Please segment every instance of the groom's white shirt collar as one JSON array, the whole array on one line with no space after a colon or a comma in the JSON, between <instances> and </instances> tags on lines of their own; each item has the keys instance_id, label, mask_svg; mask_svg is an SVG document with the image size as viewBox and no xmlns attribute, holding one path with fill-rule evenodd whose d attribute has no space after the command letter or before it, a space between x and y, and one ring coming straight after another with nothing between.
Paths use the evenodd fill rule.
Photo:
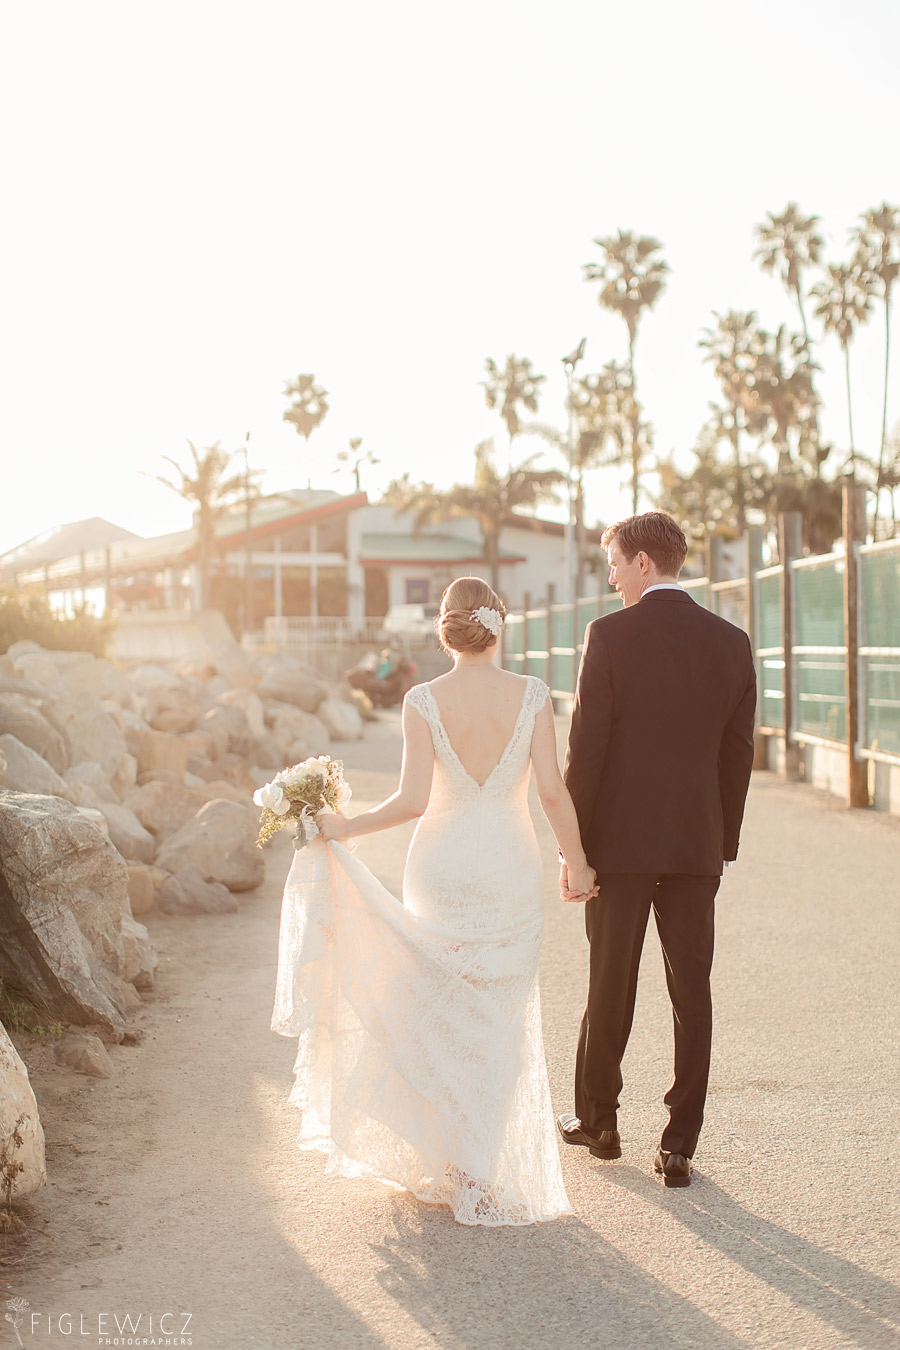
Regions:
<instances>
[{"instance_id":1,"label":"groom's white shirt collar","mask_svg":"<svg viewBox=\"0 0 900 1350\"><path fill-rule=\"evenodd\" d=\"M674 583L658 583L648 588L642 592L641 598L642 598L652 592L663 589L669 589L682 591L684 589L680 584Z\"/></svg>"}]
</instances>

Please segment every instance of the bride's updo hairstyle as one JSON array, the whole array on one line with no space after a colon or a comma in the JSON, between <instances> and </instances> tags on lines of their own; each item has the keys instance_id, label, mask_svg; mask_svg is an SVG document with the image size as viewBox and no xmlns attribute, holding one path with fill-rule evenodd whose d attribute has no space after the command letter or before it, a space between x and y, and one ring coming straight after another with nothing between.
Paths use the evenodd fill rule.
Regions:
<instances>
[{"instance_id":1,"label":"bride's updo hairstyle","mask_svg":"<svg viewBox=\"0 0 900 1350\"><path fill-rule=\"evenodd\" d=\"M483 652L496 643L498 636L479 620L470 616L481 608L498 611L502 620L506 615L506 607L491 587L480 578L469 576L455 579L444 592L435 625L441 647L448 653Z\"/></svg>"}]
</instances>

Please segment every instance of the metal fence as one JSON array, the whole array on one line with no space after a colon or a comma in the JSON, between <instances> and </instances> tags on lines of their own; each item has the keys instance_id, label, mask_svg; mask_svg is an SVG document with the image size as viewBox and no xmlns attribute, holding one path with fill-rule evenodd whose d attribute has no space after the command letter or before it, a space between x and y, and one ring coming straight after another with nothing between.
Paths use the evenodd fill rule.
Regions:
<instances>
[{"instance_id":1,"label":"metal fence","mask_svg":"<svg viewBox=\"0 0 900 1350\"><path fill-rule=\"evenodd\" d=\"M750 578L721 581L698 578L683 583L694 601L748 632L754 649L758 675L758 730L763 734L786 736L792 743L849 746L854 756L900 764L900 543L899 539L876 544L853 545L859 575L855 603L848 606L846 553L790 560L787 582L781 565L752 571ZM610 593L575 604L546 604L506 618L502 663L509 669L542 677L558 700L573 698L586 627L591 620L622 606L618 594ZM858 726L848 729L848 613L857 625L853 640L859 663ZM789 595L789 623L785 625L784 596ZM790 689L791 708L785 708L785 685ZM786 631L791 644L785 656Z\"/></svg>"}]
</instances>

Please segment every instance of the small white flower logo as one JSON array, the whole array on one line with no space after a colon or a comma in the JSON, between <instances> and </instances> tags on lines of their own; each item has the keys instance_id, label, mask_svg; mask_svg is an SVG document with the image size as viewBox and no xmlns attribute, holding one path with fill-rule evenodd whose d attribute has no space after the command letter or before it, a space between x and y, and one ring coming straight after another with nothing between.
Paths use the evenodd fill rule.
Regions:
<instances>
[{"instance_id":1,"label":"small white flower logo","mask_svg":"<svg viewBox=\"0 0 900 1350\"><path fill-rule=\"evenodd\" d=\"M503 622L502 614L497 610L482 605L470 615L471 620L479 622L495 636L500 634Z\"/></svg>"}]
</instances>

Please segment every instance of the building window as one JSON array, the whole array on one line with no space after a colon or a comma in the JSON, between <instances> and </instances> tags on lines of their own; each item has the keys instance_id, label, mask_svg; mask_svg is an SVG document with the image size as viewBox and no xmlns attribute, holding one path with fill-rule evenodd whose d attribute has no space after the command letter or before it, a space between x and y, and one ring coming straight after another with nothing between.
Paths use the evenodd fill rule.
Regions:
<instances>
[{"instance_id":1,"label":"building window","mask_svg":"<svg viewBox=\"0 0 900 1350\"><path fill-rule=\"evenodd\" d=\"M427 578L407 578L405 583L406 595L406 602L412 604L427 604L429 600L429 582Z\"/></svg>"}]
</instances>

